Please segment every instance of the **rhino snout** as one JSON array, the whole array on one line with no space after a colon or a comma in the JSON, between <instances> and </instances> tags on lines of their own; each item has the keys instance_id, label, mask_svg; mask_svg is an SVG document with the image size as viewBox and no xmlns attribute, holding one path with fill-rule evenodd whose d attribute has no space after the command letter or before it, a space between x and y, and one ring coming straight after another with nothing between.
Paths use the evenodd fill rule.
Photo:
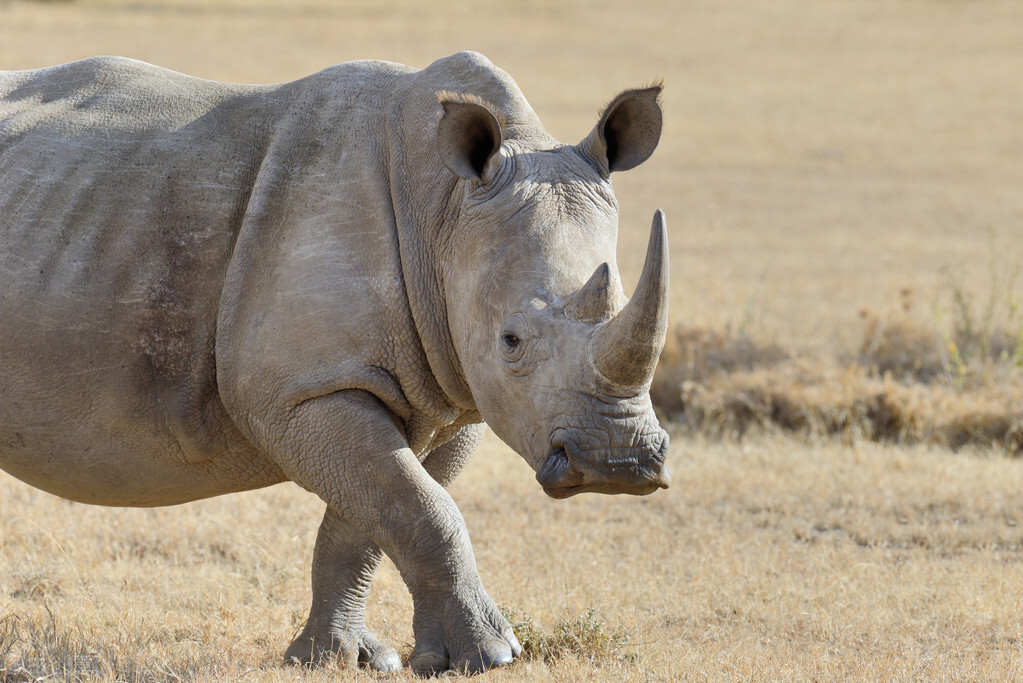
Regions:
<instances>
[{"instance_id":1,"label":"rhino snout","mask_svg":"<svg viewBox=\"0 0 1023 683\"><path fill-rule=\"evenodd\" d=\"M669 488L671 477L664 463L668 448L669 439L666 433L661 432L661 439L648 445L587 451L580 448L574 440L560 435L551 440L552 449L535 477L546 493L554 498L560 499L586 492L613 494L647 495L661 488Z\"/></svg>"}]
</instances>

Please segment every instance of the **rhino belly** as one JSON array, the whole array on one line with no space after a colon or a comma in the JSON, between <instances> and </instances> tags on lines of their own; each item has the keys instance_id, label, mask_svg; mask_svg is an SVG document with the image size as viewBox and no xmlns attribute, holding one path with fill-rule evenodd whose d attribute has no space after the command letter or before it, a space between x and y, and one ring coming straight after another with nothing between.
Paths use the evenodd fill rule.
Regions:
<instances>
[{"instance_id":1,"label":"rhino belly","mask_svg":"<svg viewBox=\"0 0 1023 683\"><path fill-rule=\"evenodd\" d=\"M0 318L5 321L0 338L0 468L37 487L76 501L115 505L154 505L169 504L275 483L282 476L240 435L221 405L215 387L212 352L191 355L190 373L184 373L185 350L177 349L178 357L158 356L163 362L154 361L154 353L173 353L158 344L185 343L157 333L147 315L132 310L118 311L117 294L90 303L79 294L75 302L5 297L0 303Z\"/></svg>"},{"instance_id":2,"label":"rhino belly","mask_svg":"<svg viewBox=\"0 0 1023 683\"><path fill-rule=\"evenodd\" d=\"M0 468L37 487L76 501L115 505L156 505L169 504L276 483L282 475L241 436L224 410L216 390L211 348L203 353L201 340L187 341L153 330L151 317L119 302L116 292L87 302L79 292L75 302L6 296L0 302L0 318L5 321L0 341ZM169 344L187 345L190 350L164 348Z\"/></svg>"}]
</instances>

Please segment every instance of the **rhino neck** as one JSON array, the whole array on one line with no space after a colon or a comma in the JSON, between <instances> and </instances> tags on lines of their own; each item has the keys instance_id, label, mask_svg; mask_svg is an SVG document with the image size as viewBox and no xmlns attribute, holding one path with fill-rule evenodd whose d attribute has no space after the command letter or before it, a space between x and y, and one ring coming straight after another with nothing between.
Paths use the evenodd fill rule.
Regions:
<instances>
[{"instance_id":1,"label":"rhino neck","mask_svg":"<svg viewBox=\"0 0 1023 683\"><path fill-rule=\"evenodd\" d=\"M465 378L461 363L457 355L448 324L448 310L443 281L443 246L447 241L446 226L451 198L457 190L456 180L440 162L431 145L427 148L425 142L414 140L416 123L407 121L415 115L399 105L390 111L388 139L392 141L388 169L403 280L413 322L432 374L448 401L464 411L476 411L476 404Z\"/></svg>"},{"instance_id":2,"label":"rhino neck","mask_svg":"<svg viewBox=\"0 0 1023 683\"><path fill-rule=\"evenodd\" d=\"M490 103L504 115L506 139L547 136L542 125L510 76L494 66L484 56L473 53L460 53L441 59L411 76L402 87L392 90L387 139L390 143L388 170L404 280L413 318L426 356L438 384L451 402L464 410L475 411L476 407L451 335L444 278L453 245L451 234L459 218L464 188L461 181L444 166L436 147L436 130L441 110L436 94L443 91L474 95Z\"/></svg>"},{"instance_id":3,"label":"rhino neck","mask_svg":"<svg viewBox=\"0 0 1023 683\"><path fill-rule=\"evenodd\" d=\"M412 188L392 185L402 275L414 325L432 374L448 401L464 411L476 411L476 404L465 378L462 365L456 353L448 322L448 310L444 289L443 277L438 245L445 241L435 221L427 221L415 204ZM392 153L392 163L402 164L416 162L393 159L401 153Z\"/></svg>"}]
</instances>

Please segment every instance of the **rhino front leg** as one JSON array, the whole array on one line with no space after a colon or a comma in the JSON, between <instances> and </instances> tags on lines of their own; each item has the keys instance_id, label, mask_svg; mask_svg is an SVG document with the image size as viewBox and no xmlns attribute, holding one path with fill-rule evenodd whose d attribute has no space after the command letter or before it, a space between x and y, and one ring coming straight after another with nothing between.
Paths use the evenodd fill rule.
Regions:
<instances>
[{"instance_id":1,"label":"rhino front leg","mask_svg":"<svg viewBox=\"0 0 1023 683\"><path fill-rule=\"evenodd\" d=\"M351 666L355 666L357 662L367 664L377 671L389 672L401 669L401 661L396 651L378 640L366 627L364 622L366 602L373 574L383 555L382 551L359 530L328 506L320 527L314 549L312 568L312 605L307 622L302 632L289 647L285 655L285 661L301 664L315 664L337 656Z\"/></svg>"},{"instance_id":2,"label":"rhino front leg","mask_svg":"<svg viewBox=\"0 0 1023 683\"><path fill-rule=\"evenodd\" d=\"M279 429L253 429L268 452L293 481L321 496L341 519L349 522L392 559L413 597L415 611L413 623L416 645L409 663L417 673L428 674L450 669L474 672L510 662L520 651L512 630L480 583L466 527L455 503L411 452L395 419L377 398L362 391L344 391L304 401L282 414Z\"/></svg>"},{"instance_id":3,"label":"rhino front leg","mask_svg":"<svg viewBox=\"0 0 1023 683\"><path fill-rule=\"evenodd\" d=\"M504 650L501 646L502 657L488 664L482 660L468 663L450 662L448 650L438 635L444 632L443 626L432 622L436 617L430 609L421 609L416 605L414 624L416 636L416 646L410 658L411 667L419 674L435 674L448 668L477 671L512 660L503 658ZM425 469L434 480L446 488L458 476L476 450L486 431L486 424L472 424L464 427L452 439L429 453L422 463ZM510 648L511 657L517 657L521 651L521 647L510 627L491 600L483 592L479 607L487 616L486 622L499 625L501 633Z\"/></svg>"},{"instance_id":4,"label":"rhino front leg","mask_svg":"<svg viewBox=\"0 0 1023 683\"><path fill-rule=\"evenodd\" d=\"M394 649L381 643L366 627L364 622L366 602L373 574L383 555L382 551L359 530L328 506L320 527L314 550L312 569L312 607L304 629L286 651L285 661L301 664L315 664L337 656L353 667L356 662L367 664L377 671L391 672L401 668L400 658ZM485 432L485 424L466 425L452 439L429 453L422 463L426 471L443 486L447 486L456 478L476 449Z\"/></svg>"}]
</instances>

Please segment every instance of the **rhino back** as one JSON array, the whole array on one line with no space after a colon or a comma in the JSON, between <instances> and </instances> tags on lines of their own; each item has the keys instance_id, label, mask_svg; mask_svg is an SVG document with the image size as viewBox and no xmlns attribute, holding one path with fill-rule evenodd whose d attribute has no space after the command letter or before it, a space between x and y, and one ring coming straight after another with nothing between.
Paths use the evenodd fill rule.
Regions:
<instances>
[{"instance_id":1,"label":"rhino back","mask_svg":"<svg viewBox=\"0 0 1023 683\"><path fill-rule=\"evenodd\" d=\"M129 60L100 58L40 71L0 74L0 320L0 383L6 395L0 405L0 463L14 474L69 497L103 503L114 492L134 491L146 480L146 491L127 494L112 502L160 502L181 483L168 476L155 485L147 475L156 464L220 466L226 452L251 461L249 465L231 464L235 487L276 476L265 463L257 463L225 414L216 392L213 347L221 282L259 164L270 113L259 105L261 90L201 81ZM223 484L195 482L196 498ZM103 470L102 481L92 481L84 472Z\"/></svg>"}]
</instances>

